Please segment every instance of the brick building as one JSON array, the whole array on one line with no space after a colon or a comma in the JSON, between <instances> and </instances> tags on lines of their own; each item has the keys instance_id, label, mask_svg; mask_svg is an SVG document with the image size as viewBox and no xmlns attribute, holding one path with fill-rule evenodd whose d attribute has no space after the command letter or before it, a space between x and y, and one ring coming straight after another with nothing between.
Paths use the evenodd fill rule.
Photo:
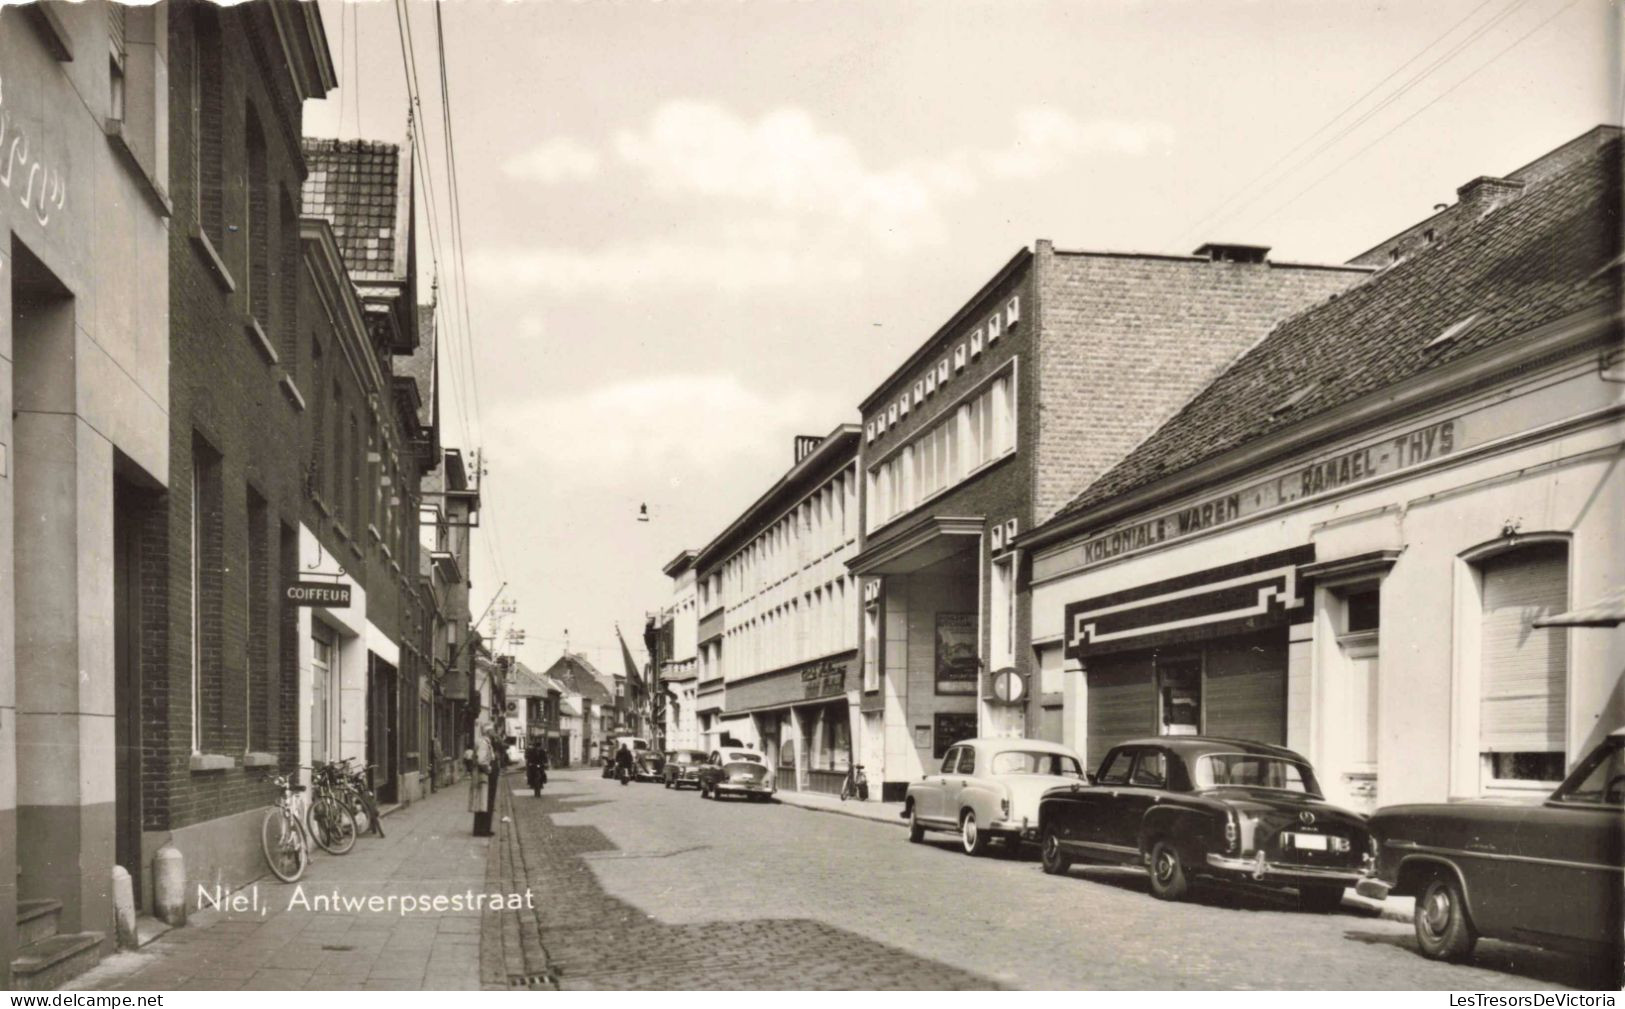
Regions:
<instances>
[{"instance_id":1,"label":"brick building","mask_svg":"<svg viewBox=\"0 0 1625 1009\"><path fill-rule=\"evenodd\" d=\"M381 802L409 802L425 792L433 677L428 675L433 645L432 613L422 594L418 529L421 474L439 463L433 429L421 420L432 389L422 389L409 363L422 350L416 277L411 158L393 143L305 139L302 147L310 170L303 186L305 275L300 304L302 331L297 353L305 388L302 439L303 500L299 577L349 586L349 607L301 607L296 611L301 763L350 757L375 767L374 780Z\"/></svg>"},{"instance_id":2,"label":"brick building","mask_svg":"<svg viewBox=\"0 0 1625 1009\"><path fill-rule=\"evenodd\" d=\"M168 418L171 408L169 258L171 233L171 152L187 150L170 130L166 70L173 54L169 7L130 8L95 1L0 9L0 503L0 989L50 988L95 962L114 942L112 890L115 863L140 877L142 828L152 817L143 807L143 748L157 765L172 758L145 730L155 714L142 709L141 676L163 675L166 657L148 605L162 601L154 577L163 560L161 505L172 474Z\"/></svg>"},{"instance_id":3,"label":"brick building","mask_svg":"<svg viewBox=\"0 0 1625 1009\"><path fill-rule=\"evenodd\" d=\"M1021 551L1010 546L1022 530L1048 518L1278 320L1346 289L1370 268L1271 263L1262 247L1206 244L1190 257L1060 250L1043 240L1017 254L862 403L862 549L847 563L864 582L861 762L885 785L871 792L894 800L957 739L974 735L1031 735L1060 740L1060 643L1031 641Z\"/></svg>"},{"instance_id":4,"label":"brick building","mask_svg":"<svg viewBox=\"0 0 1625 1009\"><path fill-rule=\"evenodd\" d=\"M478 487L471 485L462 454L458 449L442 449L442 464L423 476L419 509L420 567L427 569L425 602L432 625L430 654L432 707L431 749L438 745L440 755L439 780L449 783L458 779L462 751L472 746L472 729L479 706L479 695L474 686L474 657L469 569L472 532L476 525L480 502ZM433 342L426 342L425 348L412 358L413 366L421 369L420 355L432 352ZM430 367L425 377L434 389L434 368Z\"/></svg>"},{"instance_id":5,"label":"brick building","mask_svg":"<svg viewBox=\"0 0 1625 1009\"><path fill-rule=\"evenodd\" d=\"M125 647L141 719L128 742L140 750L139 772L120 779L129 833L120 832L120 861L138 878L137 905L150 906L152 855L167 844L183 853L190 881L238 884L263 872L258 826L269 794L265 776L297 760L296 659L281 588L297 566L302 467L299 450L303 403L298 365L299 188L306 168L300 150L301 102L335 86L323 28L314 5L251 5L225 10L208 4L176 3L165 7L168 49L168 193L175 205L169 231L169 411L165 426L171 475L166 495L141 500L141 529L122 559L130 573L132 626Z\"/></svg>"}]
</instances>

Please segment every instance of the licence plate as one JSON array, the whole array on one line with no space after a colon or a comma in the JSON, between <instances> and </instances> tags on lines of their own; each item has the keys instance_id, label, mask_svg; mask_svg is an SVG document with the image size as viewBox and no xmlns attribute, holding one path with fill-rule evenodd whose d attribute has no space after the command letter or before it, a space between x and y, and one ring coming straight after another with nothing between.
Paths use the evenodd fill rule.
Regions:
<instances>
[{"instance_id":1,"label":"licence plate","mask_svg":"<svg viewBox=\"0 0 1625 1009\"><path fill-rule=\"evenodd\" d=\"M1330 847L1330 839L1325 835L1296 832L1289 832L1284 835L1286 846L1309 850L1328 851Z\"/></svg>"}]
</instances>

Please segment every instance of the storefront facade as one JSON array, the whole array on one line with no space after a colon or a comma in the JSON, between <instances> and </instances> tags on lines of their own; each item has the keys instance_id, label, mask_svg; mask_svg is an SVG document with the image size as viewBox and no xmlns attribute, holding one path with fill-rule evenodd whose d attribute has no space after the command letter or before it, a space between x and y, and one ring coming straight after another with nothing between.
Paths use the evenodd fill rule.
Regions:
<instances>
[{"instance_id":1,"label":"storefront facade","mask_svg":"<svg viewBox=\"0 0 1625 1009\"><path fill-rule=\"evenodd\" d=\"M812 662L729 683L725 703L730 714L748 713L754 742L775 770L779 789L838 794L855 760L854 740L861 737L861 726L857 723L858 703L856 650L850 650Z\"/></svg>"},{"instance_id":2,"label":"storefront facade","mask_svg":"<svg viewBox=\"0 0 1625 1009\"><path fill-rule=\"evenodd\" d=\"M1618 589L1618 517L1624 507L1619 308L1610 291L1607 236L1560 230L1562 220L1602 220L1586 211L1618 199L1618 171L1599 156L1473 225L1472 242L1435 249L1282 326L1056 519L1021 542L1033 552L1032 601L1034 648L1063 680L1065 740L1096 761L1113 744L1134 736L1194 732L1284 743L1309 758L1328 797L1353 808L1481 796L1531 797L1544 791L1605 734L1625 722L1625 637L1619 630L1536 626L1535 622ZM1197 436L1256 421L1258 433L1179 468L1165 463ZM1294 423L1272 423L1259 405L1302 402L1304 386L1329 396L1327 407ZM1565 284L1520 290L1508 282L1536 261L1569 274ZM1327 383L1367 371L1399 378L1352 395ZM1285 354L1299 362L1295 387L1268 386ZM1449 347L1468 328L1484 326L1478 346ZM1308 345L1325 354L1329 377L1318 379ZM1453 281L1448 295L1422 299L1445 275ZM1549 257L1555 240L1567 249L1560 268ZM1407 343L1437 356L1417 359Z\"/></svg>"}]
</instances>

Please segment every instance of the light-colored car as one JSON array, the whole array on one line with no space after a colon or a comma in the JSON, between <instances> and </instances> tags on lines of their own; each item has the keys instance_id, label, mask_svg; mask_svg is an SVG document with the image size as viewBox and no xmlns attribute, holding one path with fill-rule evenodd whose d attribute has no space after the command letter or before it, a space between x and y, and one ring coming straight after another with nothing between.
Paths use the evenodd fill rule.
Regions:
<instances>
[{"instance_id":1,"label":"light-colored car","mask_svg":"<svg viewBox=\"0 0 1625 1009\"><path fill-rule=\"evenodd\" d=\"M984 855L993 840L1000 839L1011 853L1017 852L1022 841L1036 839L1040 798L1050 789L1088 782L1079 757L1073 749L1051 742L1020 738L973 738L956 743L945 753L939 773L925 775L907 788L902 816L908 819L910 841L921 842L926 830L957 831L966 854Z\"/></svg>"},{"instance_id":2,"label":"light-colored car","mask_svg":"<svg viewBox=\"0 0 1625 1009\"><path fill-rule=\"evenodd\" d=\"M753 801L772 801L776 788L773 772L761 753L741 747L725 747L712 752L706 764L699 769L700 797L716 800L728 795L741 795Z\"/></svg>"}]
</instances>

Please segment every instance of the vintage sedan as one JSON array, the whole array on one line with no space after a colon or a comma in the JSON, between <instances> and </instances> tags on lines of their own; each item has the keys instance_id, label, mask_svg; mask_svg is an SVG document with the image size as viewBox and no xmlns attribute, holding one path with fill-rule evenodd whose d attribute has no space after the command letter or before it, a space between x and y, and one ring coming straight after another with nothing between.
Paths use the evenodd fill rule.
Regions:
<instances>
[{"instance_id":1,"label":"vintage sedan","mask_svg":"<svg viewBox=\"0 0 1625 1009\"><path fill-rule=\"evenodd\" d=\"M1046 792L1058 786L1081 785L1086 779L1077 752L1058 744L1023 738L974 738L955 743L944 755L939 773L926 775L908 786L901 815L909 821L909 839L917 844L928 830L957 831L964 853L981 856L995 840L1002 840L1009 853L1017 853L1022 840L1035 836L1039 801Z\"/></svg>"},{"instance_id":2,"label":"vintage sedan","mask_svg":"<svg viewBox=\"0 0 1625 1009\"><path fill-rule=\"evenodd\" d=\"M700 787L700 769L708 761L708 755L704 750L680 749L667 752L663 773L665 788L680 788L686 786Z\"/></svg>"},{"instance_id":3,"label":"vintage sedan","mask_svg":"<svg viewBox=\"0 0 1625 1009\"><path fill-rule=\"evenodd\" d=\"M635 757L634 770L634 780L645 782L660 782L665 780L664 768L666 759L663 753L652 749L639 752Z\"/></svg>"},{"instance_id":4,"label":"vintage sedan","mask_svg":"<svg viewBox=\"0 0 1625 1009\"><path fill-rule=\"evenodd\" d=\"M1242 881L1295 888L1305 909L1329 912L1339 906L1345 890L1360 881L1372 848L1364 817L1325 802L1309 763L1290 749L1260 743L1196 736L1173 736L1130 741L1109 750L1092 782L1050 791L1042 800L1039 818L1044 871L1064 874L1075 860L1147 866L1152 894L1164 900L1183 899L1195 878Z\"/></svg>"},{"instance_id":5,"label":"vintage sedan","mask_svg":"<svg viewBox=\"0 0 1625 1009\"><path fill-rule=\"evenodd\" d=\"M1420 952L1429 958L1454 959L1467 956L1481 936L1612 958L1618 965L1622 949L1622 886L1625 882L1625 731L1622 727L1603 740L1541 804L1487 800L1391 806L1377 810L1370 823L1380 851L1372 874L1357 887L1362 895L1380 899L1390 894L1415 896L1414 926Z\"/></svg>"},{"instance_id":6,"label":"vintage sedan","mask_svg":"<svg viewBox=\"0 0 1625 1009\"><path fill-rule=\"evenodd\" d=\"M701 797L715 800L730 795L743 796L754 801L771 801L776 789L776 784L772 770L761 753L740 747L725 747L711 753L707 761L699 770L699 784Z\"/></svg>"}]
</instances>

